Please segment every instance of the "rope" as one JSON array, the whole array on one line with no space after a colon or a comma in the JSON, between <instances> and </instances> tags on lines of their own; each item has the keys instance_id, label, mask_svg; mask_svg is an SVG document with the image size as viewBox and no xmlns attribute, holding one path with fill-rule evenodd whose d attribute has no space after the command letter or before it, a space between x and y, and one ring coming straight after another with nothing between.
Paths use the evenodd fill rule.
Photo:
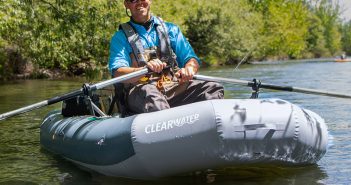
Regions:
<instances>
[{"instance_id":1,"label":"rope","mask_svg":"<svg viewBox=\"0 0 351 185\"><path fill-rule=\"evenodd\" d=\"M168 84L172 82L171 79L171 78L164 74L162 74L160 78L157 82L156 87L160 90L162 90L164 85L164 84Z\"/></svg>"}]
</instances>

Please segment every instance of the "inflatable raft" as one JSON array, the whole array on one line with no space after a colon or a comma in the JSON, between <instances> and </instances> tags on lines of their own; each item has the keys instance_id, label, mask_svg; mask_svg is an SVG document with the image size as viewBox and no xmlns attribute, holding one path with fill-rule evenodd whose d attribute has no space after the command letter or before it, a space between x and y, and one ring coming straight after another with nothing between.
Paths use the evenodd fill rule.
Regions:
<instances>
[{"instance_id":1,"label":"inflatable raft","mask_svg":"<svg viewBox=\"0 0 351 185\"><path fill-rule=\"evenodd\" d=\"M241 100L228 99L224 100L213 100L195 103L157 112L136 115L124 118L114 117L104 117L82 116L64 118L59 111L50 113L42 122L40 140L44 148L65 158L82 167L105 175L141 179L157 178L201 170L229 167L244 164L261 164L300 165L313 164L320 160L325 153L327 148L328 136L326 124L320 116L312 112L280 99L253 99Z\"/></svg>"}]
</instances>

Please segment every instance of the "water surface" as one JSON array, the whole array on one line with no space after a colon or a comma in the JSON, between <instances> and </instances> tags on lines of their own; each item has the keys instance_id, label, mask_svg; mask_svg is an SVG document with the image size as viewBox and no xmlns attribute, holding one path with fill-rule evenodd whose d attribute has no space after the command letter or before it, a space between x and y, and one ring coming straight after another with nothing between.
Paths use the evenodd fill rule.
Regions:
<instances>
[{"instance_id":1,"label":"water surface","mask_svg":"<svg viewBox=\"0 0 351 185\"><path fill-rule=\"evenodd\" d=\"M223 185L230 184L243 184L247 185L256 184L351 184L351 137L351 99L336 98L289 92L274 91L262 89L259 98L281 98L313 111L322 116L326 121L331 135L329 151L316 165L299 167L250 166L210 171L190 175L173 177L156 181L140 181L108 177L84 171L78 168L69 162L42 149L39 140L39 127L43 117L51 110L60 108L60 104L53 105L18 116L0 122L0 184L128 184L132 185L161 184L219 184ZM341 63L313 61L301 62L268 63L252 65L241 65L237 71L232 67L202 69L201 74L246 80L258 79L265 83L317 89L351 94L351 63ZM78 89L84 81L80 79L60 80L33 80L12 82L0 85L0 113L6 112L68 92ZM251 94L251 88L233 84L225 84L225 98L249 98Z\"/></svg>"}]
</instances>

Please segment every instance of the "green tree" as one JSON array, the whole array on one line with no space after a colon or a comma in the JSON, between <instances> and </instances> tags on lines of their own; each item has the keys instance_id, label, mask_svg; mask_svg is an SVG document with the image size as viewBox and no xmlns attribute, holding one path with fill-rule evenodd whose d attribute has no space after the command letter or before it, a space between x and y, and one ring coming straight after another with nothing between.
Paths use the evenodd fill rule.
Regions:
<instances>
[{"instance_id":1,"label":"green tree","mask_svg":"<svg viewBox=\"0 0 351 185\"><path fill-rule=\"evenodd\" d=\"M321 21L324 31L323 33L325 41L325 47L328 49L329 53L325 53L325 56L329 56L334 55L339 52L340 52L341 46L341 34L339 30L340 30L340 8L337 2L336 3L332 1L326 0L319 0L315 5L314 9L314 13L318 16Z\"/></svg>"},{"instance_id":2,"label":"green tree","mask_svg":"<svg viewBox=\"0 0 351 185\"><path fill-rule=\"evenodd\" d=\"M300 58L303 52L307 46L305 41L308 34L308 22L307 24L308 11L306 7L302 1L298 0L278 0L274 1L266 0L264 4L259 6L259 9L263 11L264 19L264 28L265 41L266 45L264 51L265 51L264 55L268 57L277 56L277 57L286 58L288 57L293 58Z\"/></svg>"},{"instance_id":3,"label":"green tree","mask_svg":"<svg viewBox=\"0 0 351 185\"><path fill-rule=\"evenodd\" d=\"M345 23L342 28L342 47L343 51L345 51L347 55L351 55L351 21L348 21L350 22Z\"/></svg>"},{"instance_id":4,"label":"green tree","mask_svg":"<svg viewBox=\"0 0 351 185\"><path fill-rule=\"evenodd\" d=\"M69 69L71 65L81 62L86 62L97 65L97 64L106 65L110 38L117 28L124 13L120 2L116 1L80 0L73 1L65 0L24 0L20 1L9 1L3 2L2 13L5 12L5 18L1 24L1 34L8 44L16 46L20 49L21 54L41 67L48 68L52 68Z\"/></svg>"},{"instance_id":5,"label":"green tree","mask_svg":"<svg viewBox=\"0 0 351 185\"><path fill-rule=\"evenodd\" d=\"M338 4L329 0L216 0L209 1L199 0L175 0L171 2L159 0L153 0L152 12L160 16L166 21L178 24L204 62L213 65L231 64L239 61L248 54L250 59L261 60L269 58L291 58L331 56L341 52L341 48L350 54L350 23L342 24L339 17L340 12ZM123 1L107 0L20 0L6 1L0 0L0 78L17 71L17 62L30 61L39 68L60 69L67 71L71 71L80 64L85 64L92 67L97 66L106 66L108 60L110 38L118 28L119 24L130 19L125 13ZM14 60L10 58L18 56L19 60Z\"/></svg>"},{"instance_id":6,"label":"green tree","mask_svg":"<svg viewBox=\"0 0 351 185\"><path fill-rule=\"evenodd\" d=\"M312 13L309 13L308 22L308 34L306 39L307 45L307 49L305 52L305 56L318 58L324 56L328 53L329 53L328 49L326 47L324 35L324 28L321 21L318 16Z\"/></svg>"},{"instance_id":7,"label":"green tree","mask_svg":"<svg viewBox=\"0 0 351 185\"><path fill-rule=\"evenodd\" d=\"M218 64L232 63L240 61L243 57L251 51L255 54L260 43L259 42L261 39L259 34L262 29L261 18L260 14L254 12L249 4L244 0L233 1L229 0L217 0L204 3L196 10L195 14L190 15L185 22L187 29L186 35L195 48L196 52L203 58L205 62L213 64L217 63Z\"/></svg>"}]
</instances>

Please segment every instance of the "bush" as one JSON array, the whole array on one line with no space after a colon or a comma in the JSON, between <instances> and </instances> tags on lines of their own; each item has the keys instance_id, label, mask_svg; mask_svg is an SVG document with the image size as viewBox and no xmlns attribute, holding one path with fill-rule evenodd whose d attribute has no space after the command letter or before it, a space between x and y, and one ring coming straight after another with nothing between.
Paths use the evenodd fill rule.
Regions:
<instances>
[{"instance_id":1,"label":"bush","mask_svg":"<svg viewBox=\"0 0 351 185\"><path fill-rule=\"evenodd\" d=\"M315 4L299 0L213 0L209 1L199 0L175 0L171 2L162 0L153 0L152 11L165 20L179 25L199 56L203 61L212 65L219 65L238 62L247 55L250 59L283 58L299 58L305 56L329 56L341 52L341 48L350 54L350 23L343 25L339 22L339 7L331 1L322 0ZM16 72L5 68L11 65L6 61L12 61L7 54L5 48L16 48L16 52L24 59L33 62L35 66L48 69L62 69L66 71L72 70L81 63L87 63L87 66L105 67L108 60L110 39L117 29L119 24L129 19L125 14L124 1L106 0L18 0L16 1L0 1L0 78L4 78L5 73ZM89 69L88 73L94 70Z\"/></svg>"},{"instance_id":2,"label":"bush","mask_svg":"<svg viewBox=\"0 0 351 185\"><path fill-rule=\"evenodd\" d=\"M343 46L342 44L343 51L345 51L347 55L351 56L351 19L350 21L344 24L342 28L342 40Z\"/></svg>"},{"instance_id":3,"label":"bush","mask_svg":"<svg viewBox=\"0 0 351 185\"><path fill-rule=\"evenodd\" d=\"M54 68L67 69L73 64L79 63L81 61L88 61L95 64L106 65L110 38L117 28L121 21L123 10L120 1L105 1L93 0L89 1L81 0L72 1L64 0L62 1L49 0L45 1L11 1L1 2L3 10L7 9L5 19L1 24L1 35L8 41L10 45L15 45L19 47L22 54L43 68Z\"/></svg>"},{"instance_id":4,"label":"bush","mask_svg":"<svg viewBox=\"0 0 351 185\"><path fill-rule=\"evenodd\" d=\"M251 7L243 0L234 1L228 0L223 0L209 3L205 3L196 10L195 13L189 16L189 18L184 22L188 29L186 35L198 54L207 62L211 64L217 63L222 64L236 62L240 61L243 57L252 51L257 49L261 39L260 32L262 31L263 25L261 20L262 18L259 13L252 11ZM254 53L258 53L255 50Z\"/></svg>"}]
</instances>

